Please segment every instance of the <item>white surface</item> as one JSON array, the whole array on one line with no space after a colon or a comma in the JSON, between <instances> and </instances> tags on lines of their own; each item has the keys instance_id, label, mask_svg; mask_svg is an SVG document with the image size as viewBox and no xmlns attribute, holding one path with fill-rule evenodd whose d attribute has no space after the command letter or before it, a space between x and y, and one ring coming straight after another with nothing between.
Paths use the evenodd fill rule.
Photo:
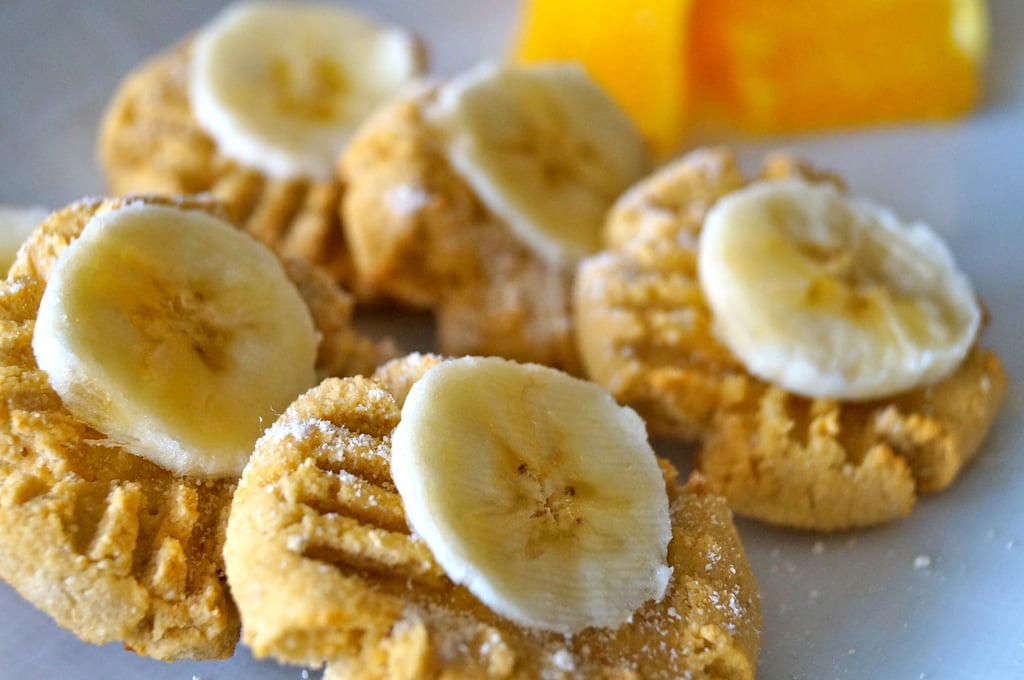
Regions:
<instances>
[{"instance_id":1,"label":"white surface","mask_svg":"<svg viewBox=\"0 0 1024 680\"><path fill-rule=\"evenodd\" d=\"M890 204L902 215L927 219L943 232L988 306L992 319L985 341L1000 353L1010 377L1010 392L983 454L946 493L922 500L909 519L878 529L822 537L739 523L763 595L764 630L760 670L761 678L1024 678L1024 405L1020 388L1024 381L1024 264L1024 41L1024 4L1017 0L993 0L994 45L988 100L981 113L956 126L911 126L776 140L732 140L752 164L765 149L785 145L843 173L854 190ZM212 16L214 3L195 0L169 2L4 0L0 11L0 203L58 206L105 189L93 159L94 136L102 109L118 80L133 66ZM253 661L244 649L226 662L164 664L137 657L115 645L95 647L80 643L0 583L0 677L232 679L305 677L300 669ZM484 57L500 56L508 42L515 8L512 0L421 2L358 2L382 18L397 20L421 32L429 44L437 73L452 73Z\"/></svg>"}]
</instances>

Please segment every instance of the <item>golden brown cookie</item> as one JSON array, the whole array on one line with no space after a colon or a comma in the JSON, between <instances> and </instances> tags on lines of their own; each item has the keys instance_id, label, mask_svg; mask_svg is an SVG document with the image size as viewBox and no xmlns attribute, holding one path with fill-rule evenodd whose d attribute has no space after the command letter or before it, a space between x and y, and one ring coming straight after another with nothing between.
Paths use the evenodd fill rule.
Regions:
<instances>
[{"instance_id":1,"label":"golden brown cookie","mask_svg":"<svg viewBox=\"0 0 1024 680\"><path fill-rule=\"evenodd\" d=\"M653 432L702 445L696 461L712 487L725 495L736 512L769 522L812 529L829 530L880 523L909 514L917 495L945 489L973 456L994 418L1007 385L999 360L992 352L975 347L955 373L940 382L890 398L856 402L802 398L750 376L740 361L713 336L711 313L697 279L697 248L704 216L719 197L748 183L729 150L701 148L668 165L626 193L611 212L606 227L607 250L581 263L574 292L576 332L585 373L644 416ZM765 162L761 177L792 175L842 185L835 175L817 170L793 157L778 154Z\"/></svg>"},{"instance_id":2,"label":"golden brown cookie","mask_svg":"<svg viewBox=\"0 0 1024 680\"><path fill-rule=\"evenodd\" d=\"M486 208L469 184L454 170L445 153L439 135L424 119L423 110L436 95L436 88L426 87L383 108L363 126L341 157L338 170L346 189L342 202L343 225L361 285L371 292L418 308L435 310L439 349L446 354L486 354L551 365L572 372L579 371L569 312L571 273L539 257Z\"/></svg>"},{"instance_id":3,"label":"golden brown cookie","mask_svg":"<svg viewBox=\"0 0 1024 680\"><path fill-rule=\"evenodd\" d=\"M215 141L202 129L191 111L188 95L189 62L191 39L187 38L137 67L122 81L107 106L99 132L97 156L111 193L211 194L226 206L230 219L283 256L300 259L320 267L351 291L354 281L350 258L341 229L338 205L342 189L338 182L273 178L234 161L219 150Z\"/></svg>"},{"instance_id":4,"label":"golden brown cookie","mask_svg":"<svg viewBox=\"0 0 1024 680\"><path fill-rule=\"evenodd\" d=\"M670 503L673 535L667 560L674 571L666 596L658 602L648 602L617 630L590 628L573 636L521 628L491 611L463 587L452 584L423 542L409 532L401 500L390 475L390 435L400 418L402 398L411 384L439 359L434 356L410 355L385 366L372 378L328 379L298 399L261 439L241 481L231 511L225 553L229 580L242 614L243 640L258 657L273 656L286 662L315 665L328 661L325 678L532 678L536 677L707 678L750 678L754 675L760 639L759 605L753 578L726 504L696 476L683 486L670 464L662 463Z\"/></svg>"},{"instance_id":5,"label":"golden brown cookie","mask_svg":"<svg viewBox=\"0 0 1024 680\"><path fill-rule=\"evenodd\" d=\"M225 580L222 554L225 526L237 479L209 480L177 476L106 441L104 435L71 416L37 365L31 345L35 316L53 263L93 216L122 206L124 199L81 201L52 214L30 237L0 289L0 495L0 575L24 597L88 643L119 641L137 653L165 660L223 658L233 654L240 623ZM351 311L350 297L302 264L292 264L289 273L310 305L317 329L328 339L321 347L316 369L322 375L368 371L386 355L384 350L356 336L344 323ZM208 200L149 198L137 199L217 212L219 208Z\"/></svg>"}]
</instances>

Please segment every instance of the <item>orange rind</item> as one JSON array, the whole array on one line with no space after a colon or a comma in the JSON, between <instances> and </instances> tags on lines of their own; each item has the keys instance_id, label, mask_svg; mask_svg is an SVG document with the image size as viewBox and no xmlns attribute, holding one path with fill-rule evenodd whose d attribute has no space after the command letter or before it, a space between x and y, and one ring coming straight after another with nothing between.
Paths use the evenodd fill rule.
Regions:
<instances>
[{"instance_id":1,"label":"orange rind","mask_svg":"<svg viewBox=\"0 0 1024 680\"><path fill-rule=\"evenodd\" d=\"M675 152L695 120L700 119L754 133L778 133L854 127L897 122L956 119L972 111L980 101L984 66L989 47L989 12L985 0L866 0L854 3L824 3L812 0L610 0L595 3L579 0L524 0L510 58L523 62L576 60L619 101L647 138L653 150L662 156Z\"/></svg>"},{"instance_id":2,"label":"orange rind","mask_svg":"<svg viewBox=\"0 0 1024 680\"><path fill-rule=\"evenodd\" d=\"M984 0L864 0L854 3L822 3L815 0L714 0L695 3L692 19L692 59L697 62L702 94L714 111L744 130L755 132L784 132L918 120L948 120L964 115L976 105L980 90L980 77L988 46L988 13Z\"/></svg>"}]
</instances>

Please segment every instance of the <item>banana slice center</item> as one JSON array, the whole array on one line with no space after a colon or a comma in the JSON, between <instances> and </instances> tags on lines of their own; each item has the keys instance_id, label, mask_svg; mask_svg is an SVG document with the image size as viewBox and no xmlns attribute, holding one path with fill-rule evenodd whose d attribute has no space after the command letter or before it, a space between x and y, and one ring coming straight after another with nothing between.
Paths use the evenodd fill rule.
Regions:
<instances>
[{"instance_id":1,"label":"banana slice center","mask_svg":"<svg viewBox=\"0 0 1024 680\"><path fill-rule=\"evenodd\" d=\"M309 64L296 64L284 56L277 55L270 58L268 65L268 76L273 94L273 105L278 115L293 116L317 123L324 123L340 118L343 112L340 103L348 88L346 75L335 61L323 57L312 60Z\"/></svg>"},{"instance_id":2,"label":"banana slice center","mask_svg":"<svg viewBox=\"0 0 1024 680\"><path fill-rule=\"evenodd\" d=\"M555 537L571 537L572 531L585 523L576 500L576 489L579 483L571 481L555 484L554 488L525 462L516 466L516 473L522 482L518 485L519 497L526 504L531 504L536 507L529 515L530 519L539 520L533 534L526 540L527 555L532 558L539 556Z\"/></svg>"},{"instance_id":3,"label":"banana slice center","mask_svg":"<svg viewBox=\"0 0 1024 680\"><path fill-rule=\"evenodd\" d=\"M125 318L129 319L139 339L139 354L143 364L153 369L160 365L180 348L192 354L196 361L192 362L214 374L224 372L230 367L231 348L235 335L230 326L212 312L214 296L204 291L205 285L195 282L183 290L180 283L152 271L150 263L136 262L133 276L145 293L141 298L136 291L124 301ZM180 359L176 358L171 365L179 365Z\"/></svg>"}]
</instances>

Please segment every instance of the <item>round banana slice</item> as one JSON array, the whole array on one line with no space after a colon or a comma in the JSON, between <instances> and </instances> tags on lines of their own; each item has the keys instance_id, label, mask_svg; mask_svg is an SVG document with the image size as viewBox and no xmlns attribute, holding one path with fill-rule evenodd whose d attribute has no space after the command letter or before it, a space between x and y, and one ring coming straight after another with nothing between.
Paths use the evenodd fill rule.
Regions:
<instances>
[{"instance_id":1,"label":"round banana slice","mask_svg":"<svg viewBox=\"0 0 1024 680\"><path fill-rule=\"evenodd\" d=\"M107 440L178 474L214 477L239 475L259 435L296 396L315 383L314 363L319 340L307 307L277 259L254 239L205 212L137 202L93 218L56 261L40 303L32 344L37 362L71 413L106 436Z\"/></svg>"},{"instance_id":2,"label":"round banana slice","mask_svg":"<svg viewBox=\"0 0 1024 680\"><path fill-rule=\"evenodd\" d=\"M329 5L274 2L244 2L231 5L197 34L193 47L190 77L190 101L195 118L228 156L277 178L331 179L337 155L355 129L378 104L423 70L422 51L416 39L406 31L373 22L355 11Z\"/></svg>"},{"instance_id":3,"label":"round banana slice","mask_svg":"<svg viewBox=\"0 0 1024 680\"><path fill-rule=\"evenodd\" d=\"M940 237L923 222L904 222L887 209L868 200L846 196L830 185L790 179L755 182L720 199L708 214L700 237L698 267L700 283L713 314L714 330L719 339L737 355L751 373L795 393L811 397L863 400L901 392L944 377L961 362L974 340L981 322L981 312L972 287Z\"/></svg>"},{"instance_id":4,"label":"round banana slice","mask_svg":"<svg viewBox=\"0 0 1024 680\"><path fill-rule=\"evenodd\" d=\"M435 104L427 111L427 120L440 131L450 162L492 212L506 222L513 232L540 256L557 265L572 267L579 259L598 250L604 215L616 198L649 170L649 157L643 138L623 111L577 64L556 64L526 67L485 63L442 85Z\"/></svg>"},{"instance_id":5,"label":"round banana slice","mask_svg":"<svg viewBox=\"0 0 1024 680\"><path fill-rule=\"evenodd\" d=\"M439 363L411 388L392 438L392 474L412 530L421 537L452 581L463 585L496 612L523 626L572 633L590 626L613 627L623 623L643 602L663 596L671 573L666 560L671 531L665 484L641 419L631 409L617 405L608 394L595 385L550 368L495 358L468 357Z\"/></svg>"},{"instance_id":6,"label":"round banana slice","mask_svg":"<svg viewBox=\"0 0 1024 680\"><path fill-rule=\"evenodd\" d=\"M0 272L6 272L14 261L16 254L22 243L26 240L33 229L48 217L50 211L43 208L24 206L0 205Z\"/></svg>"}]
</instances>

